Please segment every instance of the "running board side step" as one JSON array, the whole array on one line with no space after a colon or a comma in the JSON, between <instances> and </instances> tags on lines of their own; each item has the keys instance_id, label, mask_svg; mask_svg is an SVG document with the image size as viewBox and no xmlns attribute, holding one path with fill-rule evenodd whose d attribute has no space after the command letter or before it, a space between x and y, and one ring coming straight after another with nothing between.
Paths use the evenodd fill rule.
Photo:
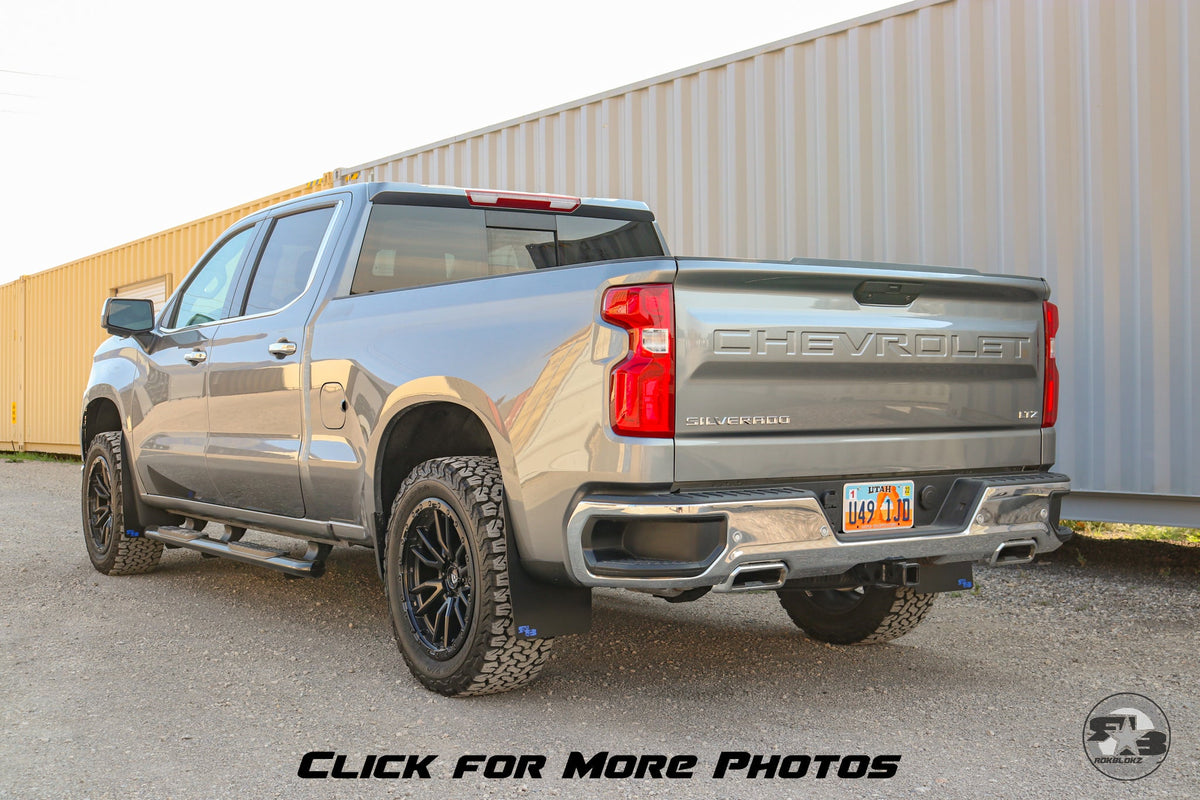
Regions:
<instances>
[{"instance_id":1,"label":"running board side step","mask_svg":"<svg viewBox=\"0 0 1200 800\"><path fill-rule=\"evenodd\" d=\"M324 572L325 559L332 546L309 541L304 557L296 558L283 551L250 542L238 541L225 541L208 537L194 529L170 526L146 529L142 535L169 545L194 550L206 555L224 558L275 570L294 577L320 577Z\"/></svg>"}]
</instances>

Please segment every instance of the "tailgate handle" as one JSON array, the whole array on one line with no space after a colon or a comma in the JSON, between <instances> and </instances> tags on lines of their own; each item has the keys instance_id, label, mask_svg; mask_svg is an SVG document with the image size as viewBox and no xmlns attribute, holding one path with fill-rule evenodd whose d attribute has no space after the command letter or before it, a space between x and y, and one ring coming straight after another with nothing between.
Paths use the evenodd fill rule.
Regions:
<instances>
[{"instance_id":1,"label":"tailgate handle","mask_svg":"<svg viewBox=\"0 0 1200 800\"><path fill-rule=\"evenodd\" d=\"M864 281L854 290L854 297L858 303L864 305L876 305L907 306L915 300L923 288L923 284L910 282L886 281Z\"/></svg>"}]
</instances>

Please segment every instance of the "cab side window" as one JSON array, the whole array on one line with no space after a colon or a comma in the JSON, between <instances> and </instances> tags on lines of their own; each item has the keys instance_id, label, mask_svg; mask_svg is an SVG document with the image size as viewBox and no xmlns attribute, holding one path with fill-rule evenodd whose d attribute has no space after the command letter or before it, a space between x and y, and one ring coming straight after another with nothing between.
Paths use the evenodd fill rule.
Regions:
<instances>
[{"instance_id":1,"label":"cab side window","mask_svg":"<svg viewBox=\"0 0 1200 800\"><path fill-rule=\"evenodd\" d=\"M177 328L209 323L226 317L226 304L245 251L252 241L254 228L250 227L235 234L221 245L194 274L184 290L176 307L171 326Z\"/></svg>"},{"instance_id":2,"label":"cab side window","mask_svg":"<svg viewBox=\"0 0 1200 800\"><path fill-rule=\"evenodd\" d=\"M317 254L335 210L332 206L295 213L275 220L268 238L256 265L242 314L251 315L277 310L296 299L307 286L314 267Z\"/></svg>"}]
</instances>

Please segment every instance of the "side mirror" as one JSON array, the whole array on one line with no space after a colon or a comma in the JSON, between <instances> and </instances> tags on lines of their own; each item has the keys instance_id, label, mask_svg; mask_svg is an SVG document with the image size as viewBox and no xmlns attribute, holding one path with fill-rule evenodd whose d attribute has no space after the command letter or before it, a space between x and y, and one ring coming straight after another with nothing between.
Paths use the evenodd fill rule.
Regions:
<instances>
[{"instance_id":1,"label":"side mirror","mask_svg":"<svg viewBox=\"0 0 1200 800\"><path fill-rule=\"evenodd\" d=\"M102 314L102 325L108 333L120 336L135 335L151 331L154 326L154 311L152 301L147 299L125 298L112 298L106 299Z\"/></svg>"}]
</instances>

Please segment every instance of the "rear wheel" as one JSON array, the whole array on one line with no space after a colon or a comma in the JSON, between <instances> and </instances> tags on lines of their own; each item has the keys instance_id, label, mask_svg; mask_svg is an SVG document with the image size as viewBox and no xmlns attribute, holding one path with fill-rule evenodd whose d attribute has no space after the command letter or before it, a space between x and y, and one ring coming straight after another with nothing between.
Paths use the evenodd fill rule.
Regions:
<instances>
[{"instance_id":1,"label":"rear wheel","mask_svg":"<svg viewBox=\"0 0 1200 800\"><path fill-rule=\"evenodd\" d=\"M142 537L134 506L132 479L124 458L122 434L118 432L103 432L94 437L85 457L82 490L82 513L86 547L93 566L103 574L124 575L148 572L157 566L163 550L162 543Z\"/></svg>"},{"instance_id":2,"label":"rear wheel","mask_svg":"<svg viewBox=\"0 0 1200 800\"><path fill-rule=\"evenodd\" d=\"M414 676L427 688L449 696L481 695L505 691L524 685L536 677L548 655L552 640L520 638L515 627L509 593L503 488L496 459L487 457L463 457L433 459L416 467L402 485L391 512L386 543L385 576L392 623L399 649Z\"/></svg>"},{"instance_id":3,"label":"rear wheel","mask_svg":"<svg viewBox=\"0 0 1200 800\"><path fill-rule=\"evenodd\" d=\"M936 595L931 593L918 593L907 587L858 587L854 589L832 589L812 590L782 589L778 591L780 602L795 624L813 639L836 644L866 644L886 642L908 633L920 623L930 608Z\"/></svg>"}]
</instances>

